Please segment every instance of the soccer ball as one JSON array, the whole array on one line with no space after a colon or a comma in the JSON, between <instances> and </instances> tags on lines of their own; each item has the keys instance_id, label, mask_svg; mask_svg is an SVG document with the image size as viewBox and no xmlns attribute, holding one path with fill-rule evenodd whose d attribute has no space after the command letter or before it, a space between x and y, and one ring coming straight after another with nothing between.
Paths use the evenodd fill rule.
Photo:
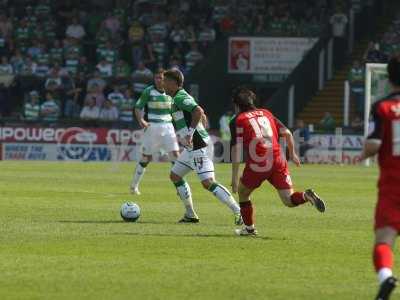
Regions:
<instances>
[{"instance_id":1,"label":"soccer ball","mask_svg":"<svg viewBox=\"0 0 400 300\"><path fill-rule=\"evenodd\" d=\"M131 202L127 202L121 205L120 214L123 220L127 222L134 222L138 220L140 216L141 210L140 212L140 207L135 203Z\"/></svg>"}]
</instances>

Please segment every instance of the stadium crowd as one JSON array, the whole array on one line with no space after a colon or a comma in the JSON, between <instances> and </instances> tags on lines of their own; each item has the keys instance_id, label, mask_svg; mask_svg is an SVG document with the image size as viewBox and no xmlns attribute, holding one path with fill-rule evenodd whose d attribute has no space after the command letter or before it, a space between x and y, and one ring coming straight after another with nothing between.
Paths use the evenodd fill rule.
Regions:
<instances>
[{"instance_id":1,"label":"stadium crowd","mask_svg":"<svg viewBox=\"0 0 400 300\"><path fill-rule=\"evenodd\" d=\"M205 55L210 45L224 36L232 34L250 34L286 36L319 36L323 31L326 18L330 12L329 1L318 1L317 5L310 1L250 0L245 2L220 0L209 1L167 0L66 1L56 0L25 0L15 1L1 0L0 8L0 115L5 116L21 117L27 120L43 120L52 121L62 118L72 118L132 121L131 108L145 86L151 83L154 70L161 67L166 68L177 67L187 75Z\"/></svg>"},{"instance_id":2,"label":"stadium crowd","mask_svg":"<svg viewBox=\"0 0 400 300\"><path fill-rule=\"evenodd\" d=\"M395 53L399 52L400 48L400 14L393 21L388 31L383 36L381 40L375 41L370 41L363 57L363 61L357 60L353 62L353 65L348 74L348 80L350 84L351 92L354 101L356 105L357 114L355 122L359 128L359 118L363 119L364 109L365 81L365 63L387 63L390 57Z\"/></svg>"}]
</instances>

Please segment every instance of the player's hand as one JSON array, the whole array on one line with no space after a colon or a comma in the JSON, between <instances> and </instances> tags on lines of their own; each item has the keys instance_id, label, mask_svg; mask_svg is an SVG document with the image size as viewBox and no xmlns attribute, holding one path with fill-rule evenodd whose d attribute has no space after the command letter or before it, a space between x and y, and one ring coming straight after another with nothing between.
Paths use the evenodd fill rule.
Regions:
<instances>
[{"instance_id":1,"label":"player's hand","mask_svg":"<svg viewBox=\"0 0 400 300\"><path fill-rule=\"evenodd\" d=\"M290 158L294 164L298 167L301 165L301 162L299 158L296 153L292 153L290 156Z\"/></svg>"},{"instance_id":2,"label":"player's hand","mask_svg":"<svg viewBox=\"0 0 400 300\"><path fill-rule=\"evenodd\" d=\"M140 120L139 123L140 126L144 129L148 128L150 124L144 120Z\"/></svg>"},{"instance_id":3,"label":"player's hand","mask_svg":"<svg viewBox=\"0 0 400 300\"><path fill-rule=\"evenodd\" d=\"M191 135L186 135L184 139L185 143L186 146L191 147L193 146L193 136Z\"/></svg>"}]
</instances>

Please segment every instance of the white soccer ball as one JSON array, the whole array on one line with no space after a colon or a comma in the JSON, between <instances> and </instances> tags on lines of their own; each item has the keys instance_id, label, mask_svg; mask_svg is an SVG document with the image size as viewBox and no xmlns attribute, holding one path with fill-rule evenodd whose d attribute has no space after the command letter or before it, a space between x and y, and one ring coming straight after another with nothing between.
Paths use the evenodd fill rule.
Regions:
<instances>
[{"instance_id":1,"label":"white soccer ball","mask_svg":"<svg viewBox=\"0 0 400 300\"><path fill-rule=\"evenodd\" d=\"M134 222L138 220L140 216L141 210L140 212L140 208L136 203L130 202L125 202L127 203L123 203L120 210L120 214L123 220L127 222Z\"/></svg>"}]
</instances>

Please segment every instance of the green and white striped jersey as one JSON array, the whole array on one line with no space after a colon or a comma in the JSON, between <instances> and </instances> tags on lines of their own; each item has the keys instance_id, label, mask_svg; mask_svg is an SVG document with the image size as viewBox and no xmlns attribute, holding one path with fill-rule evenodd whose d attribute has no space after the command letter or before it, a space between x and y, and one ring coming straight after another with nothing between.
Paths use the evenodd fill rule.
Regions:
<instances>
[{"instance_id":1,"label":"green and white striped jersey","mask_svg":"<svg viewBox=\"0 0 400 300\"><path fill-rule=\"evenodd\" d=\"M172 115L176 131L177 134L181 137L186 136L192 120L192 112L198 105L194 98L188 93L184 89L180 89L173 98ZM193 135L193 150L201 149L207 146L210 139L207 131L203 125L201 121L197 126Z\"/></svg>"},{"instance_id":2,"label":"green and white striped jersey","mask_svg":"<svg viewBox=\"0 0 400 300\"><path fill-rule=\"evenodd\" d=\"M129 98L129 99L124 98L120 103L119 106L120 115L119 116L121 121L126 122L132 122L133 120L133 109L135 105L135 101L133 98Z\"/></svg>"},{"instance_id":3,"label":"green and white striped jersey","mask_svg":"<svg viewBox=\"0 0 400 300\"><path fill-rule=\"evenodd\" d=\"M40 109L40 105L38 104L26 103L24 109L24 114L26 119L29 120L37 120L39 117Z\"/></svg>"},{"instance_id":4,"label":"green and white striped jersey","mask_svg":"<svg viewBox=\"0 0 400 300\"><path fill-rule=\"evenodd\" d=\"M165 93L166 92L161 92L156 89L155 86L151 85L144 90L139 99L135 104L135 108L144 109L145 113L145 119L149 122L164 123L168 123L172 122L171 110L172 104L172 98Z\"/></svg>"}]
</instances>

